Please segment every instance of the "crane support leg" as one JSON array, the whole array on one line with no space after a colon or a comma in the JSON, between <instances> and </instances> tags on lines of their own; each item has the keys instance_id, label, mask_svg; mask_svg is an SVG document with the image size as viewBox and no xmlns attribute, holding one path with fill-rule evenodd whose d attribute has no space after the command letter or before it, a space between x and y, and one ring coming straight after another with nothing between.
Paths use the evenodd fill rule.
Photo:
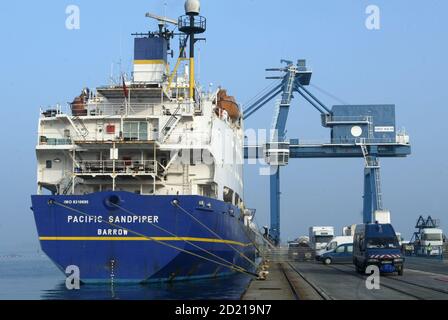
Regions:
<instances>
[{"instance_id":1,"label":"crane support leg","mask_svg":"<svg viewBox=\"0 0 448 320\"><path fill-rule=\"evenodd\" d=\"M279 167L271 167L271 170L275 170L275 173L271 174L270 179L270 208L271 218L270 235L275 245L278 245L280 241L280 172Z\"/></svg>"},{"instance_id":2,"label":"crane support leg","mask_svg":"<svg viewBox=\"0 0 448 320\"><path fill-rule=\"evenodd\" d=\"M372 207L373 201L371 200L375 197L374 192L375 188L373 187L372 170L367 168L365 168L364 177L364 188L363 211L363 223L367 224L372 223L373 217L373 205Z\"/></svg>"},{"instance_id":3,"label":"crane support leg","mask_svg":"<svg viewBox=\"0 0 448 320\"><path fill-rule=\"evenodd\" d=\"M376 155L369 155L367 158L367 164L364 171L364 188L363 211L363 223L373 223L374 217L374 212L383 209L382 204L381 188L380 179L380 167L378 159Z\"/></svg>"}]
</instances>

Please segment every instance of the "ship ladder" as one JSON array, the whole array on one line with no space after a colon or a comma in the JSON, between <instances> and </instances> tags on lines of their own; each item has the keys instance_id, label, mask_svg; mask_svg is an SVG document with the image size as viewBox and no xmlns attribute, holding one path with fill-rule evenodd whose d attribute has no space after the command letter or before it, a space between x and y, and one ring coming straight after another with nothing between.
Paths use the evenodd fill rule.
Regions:
<instances>
[{"instance_id":1,"label":"ship ladder","mask_svg":"<svg viewBox=\"0 0 448 320\"><path fill-rule=\"evenodd\" d=\"M168 120L164 127L161 129L162 137L161 142L165 144L171 134L175 129L177 125L180 121L182 117L182 115L181 111L182 105L180 103L179 106Z\"/></svg>"},{"instance_id":2,"label":"ship ladder","mask_svg":"<svg viewBox=\"0 0 448 320\"><path fill-rule=\"evenodd\" d=\"M73 121L72 121L76 129L76 130L83 139L85 140L89 134L89 132L83 121L79 116L75 116L74 118L73 116Z\"/></svg>"}]
</instances>

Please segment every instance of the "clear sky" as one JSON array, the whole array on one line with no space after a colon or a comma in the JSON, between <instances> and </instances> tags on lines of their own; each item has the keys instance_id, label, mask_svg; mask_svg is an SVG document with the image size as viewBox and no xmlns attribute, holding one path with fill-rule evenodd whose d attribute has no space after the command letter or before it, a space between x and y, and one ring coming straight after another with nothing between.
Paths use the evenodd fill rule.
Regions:
<instances>
[{"instance_id":1,"label":"clear sky","mask_svg":"<svg viewBox=\"0 0 448 320\"><path fill-rule=\"evenodd\" d=\"M398 127L405 127L411 136L413 155L407 159L383 159L382 177L385 207L391 210L393 224L407 239L411 236L419 214L431 215L442 220L442 226L448 229L448 211L446 205L448 194L448 115L447 100L448 49L447 2L443 0L414 1L404 0L276 0L202 0L202 14L208 18L207 42L200 44L200 80L205 85L211 83L225 87L242 102L247 101L269 84L264 68L280 66L280 59L306 59L314 72L313 83L350 104L396 103ZM36 192L36 174L35 151L39 107L71 101L84 86L93 87L109 83L112 63L122 62L122 71L130 71L133 50L131 33L148 31L156 26L143 16L148 11L163 14L167 3L166 15L175 18L183 13L183 0L127 1L48 0L44 1L1 1L0 8L2 116L1 132L0 236L0 251L33 250L38 248L33 218L30 209L30 195ZM282 221L283 241L307 233L308 227L314 225L334 225L339 234L343 226L361 222L363 175L363 161L359 159L293 160L282 172ZM321 127L319 114L301 99L294 100L288 123L288 137L309 140L328 140L329 130ZM258 167L247 167L245 195L247 206L258 208L257 219L260 225L267 225L269 220L269 197L268 178L258 176ZM272 103L246 122L246 127L270 128L274 109ZM81 11L80 30L67 30L65 26L67 5L77 4ZM381 30L368 30L365 25L367 5L376 5L380 8ZM336 100L312 90L328 105L339 104Z\"/></svg>"}]
</instances>

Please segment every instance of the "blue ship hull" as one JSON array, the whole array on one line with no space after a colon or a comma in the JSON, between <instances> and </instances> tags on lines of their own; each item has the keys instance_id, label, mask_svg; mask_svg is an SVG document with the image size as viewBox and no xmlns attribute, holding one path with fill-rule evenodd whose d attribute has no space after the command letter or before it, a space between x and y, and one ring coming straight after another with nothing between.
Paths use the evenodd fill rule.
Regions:
<instances>
[{"instance_id":1,"label":"blue ship hull","mask_svg":"<svg viewBox=\"0 0 448 320\"><path fill-rule=\"evenodd\" d=\"M103 192L80 196L32 196L32 207L42 249L64 274L67 267L72 265L79 267L81 280L86 283L109 282L153 282L196 279L227 275L235 272L229 265L236 265L248 270L253 270L255 251L252 234L244 225L240 210L236 207L224 202L199 196L146 196L123 192Z\"/></svg>"}]
</instances>

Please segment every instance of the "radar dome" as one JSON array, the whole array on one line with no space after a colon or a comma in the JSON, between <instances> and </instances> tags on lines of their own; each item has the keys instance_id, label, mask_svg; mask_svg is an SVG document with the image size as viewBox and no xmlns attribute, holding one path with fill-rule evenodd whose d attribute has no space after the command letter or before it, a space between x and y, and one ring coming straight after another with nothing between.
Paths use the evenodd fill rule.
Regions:
<instances>
[{"instance_id":1,"label":"radar dome","mask_svg":"<svg viewBox=\"0 0 448 320\"><path fill-rule=\"evenodd\" d=\"M187 0L185 3L185 11L187 15L199 15L200 11L200 1L198 0Z\"/></svg>"}]
</instances>

